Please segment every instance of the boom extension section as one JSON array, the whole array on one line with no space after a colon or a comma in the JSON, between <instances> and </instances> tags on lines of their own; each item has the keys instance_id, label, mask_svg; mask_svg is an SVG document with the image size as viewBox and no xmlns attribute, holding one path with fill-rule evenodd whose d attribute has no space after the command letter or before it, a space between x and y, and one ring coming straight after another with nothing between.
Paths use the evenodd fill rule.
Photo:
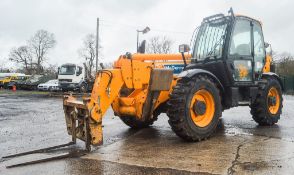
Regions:
<instances>
[{"instance_id":1,"label":"boom extension section","mask_svg":"<svg viewBox=\"0 0 294 175\"><path fill-rule=\"evenodd\" d=\"M90 145L99 145L103 143L102 122L102 118L111 104L115 115L122 117L126 116L135 118L140 121L144 121L152 119L154 110L166 102L173 85L175 85L177 79L173 75L173 69L164 69L164 64L168 63L167 60L171 60L179 64L183 64L181 54L169 55L145 55L135 54L133 55L128 55L120 56L118 60L114 63L114 68L107 70L101 70L97 73L93 89L90 98L83 98L83 101L79 101L71 95L64 97L64 111L68 134L73 136L74 140L77 138L84 141L88 150L90 150Z\"/></svg>"}]
</instances>

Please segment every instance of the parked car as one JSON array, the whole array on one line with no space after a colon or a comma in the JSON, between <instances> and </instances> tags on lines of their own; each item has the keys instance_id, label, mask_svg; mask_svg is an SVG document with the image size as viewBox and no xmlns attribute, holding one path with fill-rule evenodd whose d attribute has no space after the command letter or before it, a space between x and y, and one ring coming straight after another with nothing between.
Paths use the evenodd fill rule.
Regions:
<instances>
[{"instance_id":1,"label":"parked car","mask_svg":"<svg viewBox=\"0 0 294 175\"><path fill-rule=\"evenodd\" d=\"M38 89L38 85L42 83L44 83L53 78L55 78L51 76L39 75L32 75L30 78L24 81L22 81L17 84L17 88L19 89L26 90L36 90Z\"/></svg>"},{"instance_id":2,"label":"parked car","mask_svg":"<svg viewBox=\"0 0 294 175\"><path fill-rule=\"evenodd\" d=\"M10 81L7 86L8 89L13 89L11 88L15 85L16 87L18 83L26 80L30 78L30 75L25 75L21 76L18 76L17 78Z\"/></svg>"},{"instance_id":3,"label":"parked car","mask_svg":"<svg viewBox=\"0 0 294 175\"><path fill-rule=\"evenodd\" d=\"M52 79L54 80L50 80L45 83L44 83L38 85L38 90L43 91L58 91L60 90L59 86L58 79Z\"/></svg>"}]
</instances>

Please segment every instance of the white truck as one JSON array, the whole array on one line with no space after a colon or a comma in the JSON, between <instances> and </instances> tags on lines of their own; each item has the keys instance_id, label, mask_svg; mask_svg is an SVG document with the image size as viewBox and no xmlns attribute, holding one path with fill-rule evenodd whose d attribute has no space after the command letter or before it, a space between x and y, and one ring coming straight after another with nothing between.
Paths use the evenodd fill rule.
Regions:
<instances>
[{"instance_id":1,"label":"white truck","mask_svg":"<svg viewBox=\"0 0 294 175\"><path fill-rule=\"evenodd\" d=\"M91 91L93 82L87 75L86 73L86 69L84 66L80 66L76 64L68 63L60 66L58 72L58 78L59 86L61 87L62 91L75 91L86 92Z\"/></svg>"}]
</instances>

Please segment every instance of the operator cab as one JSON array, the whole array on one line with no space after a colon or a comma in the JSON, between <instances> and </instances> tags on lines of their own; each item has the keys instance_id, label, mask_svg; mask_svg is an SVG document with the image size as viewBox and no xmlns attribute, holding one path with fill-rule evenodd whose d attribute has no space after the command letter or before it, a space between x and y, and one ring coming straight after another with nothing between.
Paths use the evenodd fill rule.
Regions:
<instances>
[{"instance_id":1,"label":"operator cab","mask_svg":"<svg viewBox=\"0 0 294 175\"><path fill-rule=\"evenodd\" d=\"M229 15L219 14L204 18L193 39L191 54L192 54L191 63L185 67L184 72L180 77L186 76L186 74L191 77L197 74L207 74L215 80L220 88L221 88L224 95L222 101L224 109L243 104L248 105L254 101L258 92L258 88L267 82L263 78L269 70L265 71L266 55L266 46L269 44L265 44L262 30L262 26L259 21L249 17L240 15L235 15L230 8ZM182 44L179 49L182 54L190 49L184 49ZM275 73L269 73L277 77L278 77ZM184 62L186 58L183 56Z\"/></svg>"},{"instance_id":2,"label":"operator cab","mask_svg":"<svg viewBox=\"0 0 294 175\"><path fill-rule=\"evenodd\" d=\"M261 24L259 21L248 17L239 15L235 16L231 10L231 15L226 16L222 14L213 15L204 19L194 39L194 45L192 49L192 57L191 64L186 67L186 70L198 68L209 71L215 75L222 82L224 86L254 85L256 80L260 80L265 62L266 53L265 51L265 47Z\"/></svg>"}]
</instances>

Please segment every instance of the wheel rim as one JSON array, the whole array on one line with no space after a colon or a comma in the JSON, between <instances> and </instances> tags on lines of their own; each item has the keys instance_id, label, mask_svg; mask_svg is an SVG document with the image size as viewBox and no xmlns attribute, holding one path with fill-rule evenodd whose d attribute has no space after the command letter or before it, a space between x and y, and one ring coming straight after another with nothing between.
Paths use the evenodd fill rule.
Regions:
<instances>
[{"instance_id":1,"label":"wheel rim","mask_svg":"<svg viewBox=\"0 0 294 175\"><path fill-rule=\"evenodd\" d=\"M81 86L81 92L86 92L86 87L85 86Z\"/></svg>"},{"instance_id":2,"label":"wheel rim","mask_svg":"<svg viewBox=\"0 0 294 175\"><path fill-rule=\"evenodd\" d=\"M196 125L199 127L204 127L208 126L211 122L213 118L215 111L215 104L214 99L211 93L208 91L204 89L201 89L196 92L193 97L190 106L190 111L191 117L195 125ZM205 104L205 108L203 111L203 104ZM198 111L197 109L198 107Z\"/></svg>"},{"instance_id":3,"label":"wheel rim","mask_svg":"<svg viewBox=\"0 0 294 175\"><path fill-rule=\"evenodd\" d=\"M268 109L271 114L277 114L280 107L280 96L278 90L274 87L270 88L270 89L268 93L267 99L268 103Z\"/></svg>"}]
</instances>

